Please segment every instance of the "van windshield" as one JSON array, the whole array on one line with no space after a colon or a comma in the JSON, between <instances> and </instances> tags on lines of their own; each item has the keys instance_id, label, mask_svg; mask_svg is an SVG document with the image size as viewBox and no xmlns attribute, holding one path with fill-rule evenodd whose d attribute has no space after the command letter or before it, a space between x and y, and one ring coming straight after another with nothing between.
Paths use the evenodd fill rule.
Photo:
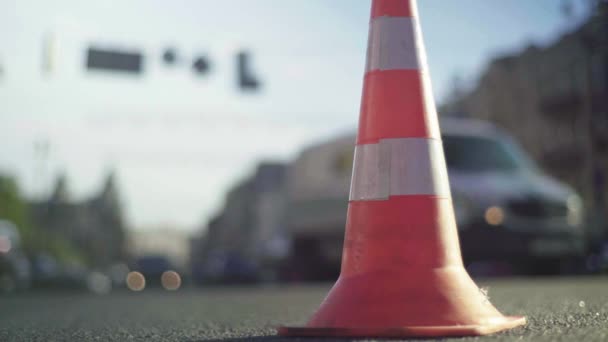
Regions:
<instances>
[{"instance_id":1,"label":"van windshield","mask_svg":"<svg viewBox=\"0 0 608 342\"><path fill-rule=\"evenodd\" d=\"M499 140L481 137L446 135L442 136L446 160L448 168L460 171L477 172L497 171L506 172L513 172L522 168L524 163L521 162L511 150L508 144Z\"/></svg>"}]
</instances>

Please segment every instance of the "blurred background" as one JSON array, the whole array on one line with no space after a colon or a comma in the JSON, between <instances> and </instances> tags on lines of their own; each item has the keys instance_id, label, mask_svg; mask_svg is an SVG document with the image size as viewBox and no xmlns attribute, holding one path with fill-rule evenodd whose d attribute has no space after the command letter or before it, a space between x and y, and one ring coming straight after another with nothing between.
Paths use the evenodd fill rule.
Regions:
<instances>
[{"instance_id":1,"label":"blurred background","mask_svg":"<svg viewBox=\"0 0 608 342\"><path fill-rule=\"evenodd\" d=\"M138 291L153 287L175 290L186 286L331 281L338 277L365 59L370 1L335 0L123 1L118 5L99 1L0 0L0 291L9 293L42 289L91 291L100 294L127 289ZM602 273L608 270L608 2L599 0L463 1L425 0L418 3L440 122L464 260L469 271L476 276L493 276Z\"/></svg>"}]
</instances>

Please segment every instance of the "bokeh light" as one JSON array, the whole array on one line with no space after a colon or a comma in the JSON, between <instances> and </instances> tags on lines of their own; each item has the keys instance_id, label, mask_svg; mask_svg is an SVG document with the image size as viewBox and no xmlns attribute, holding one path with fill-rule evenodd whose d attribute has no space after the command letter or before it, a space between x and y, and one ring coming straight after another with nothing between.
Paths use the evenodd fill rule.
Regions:
<instances>
[{"instance_id":1,"label":"bokeh light","mask_svg":"<svg viewBox=\"0 0 608 342\"><path fill-rule=\"evenodd\" d=\"M504 221L504 212L501 207L493 206L487 209L484 216L487 223L491 225L496 226L502 224Z\"/></svg>"},{"instance_id":2,"label":"bokeh light","mask_svg":"<svg viewBox=\"0 0 608 342\"><path fill-rule=\"evenodd\" d=\"M174 291L180 288L181 284L181 278L179 274L177 272L173 271L164 271L161 277L161 283L163 287L167 290Z\"/></svg>"},{"instance_id":3,"label":"bokeh light","mask_svg":"<svg viewBox=\"0 0 608 342\"><path fill-rule=\"evenodd\" d=\"M0 236L0 253L7 253L11 250L12 244L9 238L5 236Z\"/></svg>"},{"instance_id":4,"label":"bokeh light","mask_svg":"<svg viewBox=\"0 0 608 342\"><path fill-rule=\"evenodd\" d=\"M87 286L90 291L96 294L106 294L111 291L112 287L111 279L106 275L100 272L91 272L87 278Z\"/></svg>"},{"instance_id":5,"label":"bokeh light","mask_svg":"<svg viewBox=\"0 0 608 342\"><path fill-rule=\"evenodd\" d=\"M146 284L146 282L145 277L141 273L136 271L132 271L127 274L126 281L127 286L130 290L135 291L141 291L145 288Z\"/></svg>"}]
</instances>

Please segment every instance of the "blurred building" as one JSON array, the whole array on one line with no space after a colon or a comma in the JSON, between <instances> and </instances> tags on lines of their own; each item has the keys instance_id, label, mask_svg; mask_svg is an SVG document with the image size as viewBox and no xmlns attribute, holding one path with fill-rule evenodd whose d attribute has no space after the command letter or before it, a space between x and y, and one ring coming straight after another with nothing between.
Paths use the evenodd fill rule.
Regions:
<instances>
[{"instance_id":1,"label":"blurred building","mask_svg":"<svg viewBox=\"0 0 608 342\"><path fill-rule=\"evenodd\" d=\"M491 121L509 131L545 170L574 187L583 195L588 208L597 208L590 213L594 223L608 216L608 201L604 198L608 190L608 17L606 13L607 2L601 1L597 11L588 21L572 32L565 34L552 44L545 47L531 45L521 52L493 59L483 73L474 89L442 106L442 114L460 114Z\"/></svg>"},{"instance_id":2,"label":"blurred building","mask_svg":"<svg viewBox=\"0 0 608 342\"><path fill-rule=\"evenodd\" d=\"M103 267L109 266L116 262L123 261L127 258L125 227L122 210L114 175L110 173L107 177L100 191L88 199L81 201L74 201L69 198L68 193L67 180L65 175L58 177L53 191L49 198L30 202L30 213L33 224L39 228L45 230L51 235L57 235L65 238L73 244L87 259L92 266Z\"/></svg>"},{"instance_id":3,"label":"blurred building","mask_svg":"<svg viewBox=\"0 0 608 342\"><path fill-rule=\"evenodd\" d=\"M355 142L355 134L350 134L304 149L290 167L287 185L288 204L285 222L290 234L291 246L289 263L291 272L283 275L289 280L323 280L337 278L340 268L343 238L353 161L353 154Z\"/></svg>"},{"instance_id":4,"label":"blurred building","mask_svg":"<svg viewBox=\"0 0 608 342\"><path fill-rule=\"evenodd\" d=\"M193 275L199 275L202 282L204 277L216 280L223 277L235 279L250 280L259 276L273 277L273 275L265 275L266 269L270 273L275 269L274 265L285 255L287 249L283 229L283 217L285 198L284 186L286 167L281 163L264 162L259 164L254 174L237 184L228 192L222 211L208 222L205 235L191 240L191 263Z\"/></svg>"}]
</instances>

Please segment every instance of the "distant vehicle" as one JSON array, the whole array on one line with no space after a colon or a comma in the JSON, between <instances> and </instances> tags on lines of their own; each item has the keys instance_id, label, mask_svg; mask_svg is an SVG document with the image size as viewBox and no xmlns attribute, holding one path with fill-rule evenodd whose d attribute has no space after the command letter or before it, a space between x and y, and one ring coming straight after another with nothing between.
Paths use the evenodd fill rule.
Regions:
<instances>
[{"instance_id":1,"label":"distant vehicle","mask_svg":"<svg viewBox=\"0 0 608 342\"><path fill-rule=\"evenodd\" d=\"M466 263L473 263L481 261L506 261L527 273L553 273L581 259L586 251L582 224L584 215L581 198L572 188L554 179L539 169L508 135L491 124L482 121L459 119L444 119L441 123L443 144L448 169L454 207L457 219L463 255Z\"/></svg>"},{"instance_id":2,"label":"distant vehicle","mask_svg":"<svg viewBox=\"0 0 608 342\"><path fill-rule=\"evenodd\" d=\"M173 266L168 258L164 255L158 254L159 255L153 254L155 255L148 255L140 257L136 260L132 268L135 271L139 271L145 278L146 283L146 287L151 286L161 286L161 278L163 273L167 271L174 270Z\"/></svg>"},{"instance_id":3,"label":"distant vehicle","mask_svg":"<svg viewBox=\"0 0 608 342\"><path fill-rule=\"evenodd\" d=\"M89 272L85 267L77 263L65 262L61 262L51 255L43 252L39 252L31 258L32 287L47 289L65 289L82 290L86 289L87 279Z\"/></svg>"},{"instance_id":4,"label":"distant vehicle","mask_svg":"<svg viewBox=\"0 0 608 342\"><path fill-rule=\"evenodd\" d=\"M0 292L11 292L17 290L25 289L30 286L31 278L30 265L28 260L21 248L20 236L16 226L13 223L6 220L0 220Z\"/></svg>"},{"instance_id":5,"label":"distant vehicle","mask_svg":"<svg viewBox=\"0 0 608 342\"><path fill-rule=\"evenodd\" d=\"M230 253L214 252L209 255L203 266L203 271L199 281L200 284L208 285L213 284L233 284L254 283L259 281L259 270L253 261L244 258L234 253Z\"/></svg>"},{"instance_id":6,"label":"distant vehicle","mask_svg":"<svg viewBox=\"0 0 608 342\"><path fill-rule=\"evenodd\" d=\"M478 120L441 118L442 136L456 218L459 230L461 248L465 263L472 268L493 264L494 271L499 263L505 263L505 272L532 273L554 273L563 271L565 266L576 263L585 255L585 242L582 224L584 212L581 199L574 190L541 171L507 134L491 124ZM292 240L290 254L282 270L282 280L327 280L338 277L340 265L355 136L351 135L305 149L292 166L288 209L286 217Z\"/></svg>"}]
</instances>

